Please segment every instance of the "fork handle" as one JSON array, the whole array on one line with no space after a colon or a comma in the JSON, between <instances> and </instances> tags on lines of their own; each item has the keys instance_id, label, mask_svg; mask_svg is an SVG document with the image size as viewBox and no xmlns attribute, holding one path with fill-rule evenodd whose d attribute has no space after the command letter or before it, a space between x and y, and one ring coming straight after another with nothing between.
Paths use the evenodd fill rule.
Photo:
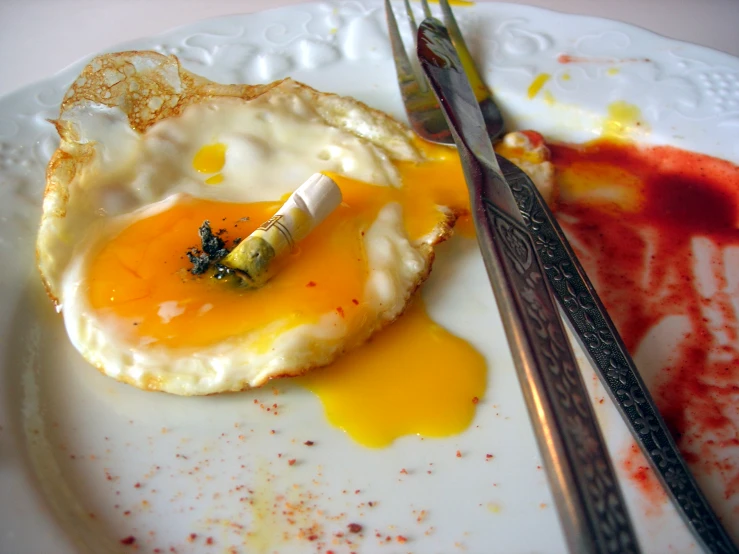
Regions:
<instances>
[{"instance_id":1,"label":"fork handle","mask_svg":"<svg viewBox=\"0 0 739 554\"><path fill-rule=\"evenodd\" d=\"M546 467L570 552L578 553L639 552L639 548L584 382L577 365L530 233L521 222L513 219L491 200L501 185L507 187L502 175L462 148L460 152L465 163L479 245L500 312L542 456Z\"/></svg>"}]
</instances>

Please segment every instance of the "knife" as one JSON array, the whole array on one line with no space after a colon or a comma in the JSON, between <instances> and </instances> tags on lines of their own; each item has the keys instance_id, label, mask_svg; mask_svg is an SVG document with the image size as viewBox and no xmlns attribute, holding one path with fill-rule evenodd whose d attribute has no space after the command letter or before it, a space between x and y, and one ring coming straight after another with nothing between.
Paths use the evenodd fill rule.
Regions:
<instances>
[{"instance_id":1,"label":"knife","mask_svg":"<svg viewBox=\"0 0 739 554\"><path fill-rule=\"evenodd\" d=\"M482 114L462 65L443 25L433 18L428 18L419 26L417 48L421 67L437 97L458 149L470 195L471 207L481 252L501 316L519 379L548 475L569 550L578 553L639 552L639 546L583 380L568 341L540 260L520 210L495 156Z\"/></svg>"}]
</instances>

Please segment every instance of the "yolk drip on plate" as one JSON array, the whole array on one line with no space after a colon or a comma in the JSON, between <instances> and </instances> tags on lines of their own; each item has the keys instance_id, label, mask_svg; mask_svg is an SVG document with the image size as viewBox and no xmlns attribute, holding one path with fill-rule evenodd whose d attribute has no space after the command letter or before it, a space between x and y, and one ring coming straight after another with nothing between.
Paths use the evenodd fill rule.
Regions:
<instances>
[{"instance_id":1,"label":"yolk drip on plate","mask_svg":"<svg viewBox=\"0 0 739 554\"><path fill-rule=\"evenodd\" d=\"M402 435L417 434L427 437L441 437L461 432L471 423L477 399L483 395L486 384L485 359L465 341L453 335L430 319L421 300L418 296L402 317L363 346L350 352L329 366L310 373L298 380L321 398L329 422L342 428L358 442L367 446L383 447Z\"/></svg>"},{"instance_id":2,"label":"yolk drip on plate","mask_svg":"<svg viewBox=\"0 0 739 554\"><path fill-rule=\"evenodd\" d=\"M397 163L403 184L400 188L376 186L333 175L342 192L344 203L296 247L275 277L259 290L240 290L212 279L191 275L187 250L200 245L197 230L205 219L229 247L247 236L277 211L283 201L234 204L185 197L159 212L136 221L103 246L90 265L87 283L91 308L122 323L123 331L146 347L187 348L206 347L279 321L274 336L298 325L317 322L321 315L334 311L346 319L350 333L360 330L369 309L363 295L368 273L362 237L382 207L393 201L402 206L406 231L411 241L423 237L447 217L437 206L449 206L459 213L468 211L467 191L456 152L442 147L422 145L430 161L419 164ZM474 399L483 395L487 370L484 359L472 347L431 321L418 298L408 313L360 349L339 359L334 365L304 377L304 383L322 399L331 422L347 430L359 442L373 446L382 446L405 434L419 433L428 436L442 436L464 430L474 416ZM214 173L221 170L226 150L217 145L200 150L192 165L202 173Z\"/></svg>"}]
</instances>

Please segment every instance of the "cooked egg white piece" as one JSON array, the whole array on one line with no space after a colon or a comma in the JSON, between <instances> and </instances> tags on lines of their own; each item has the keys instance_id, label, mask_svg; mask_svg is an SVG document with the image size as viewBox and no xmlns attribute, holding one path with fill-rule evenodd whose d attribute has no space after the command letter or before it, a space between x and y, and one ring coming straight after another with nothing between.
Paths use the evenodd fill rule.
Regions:
<instances>
[{"instance_id":1,"label":"cooked egg white piece","mask_svg":"<svg viewBox=\"0 0 739 554\"><path fill-rule=\"evenodd\" d=\"M550 160L551 154L543 138L539 133L532 131L514 131L506 134L500 142L495 145L495 151L522 169L532 180L544 199L550 207L555 207L558 199L558 191L556 183L554 166Z\"/></svg>"}]
</instances>

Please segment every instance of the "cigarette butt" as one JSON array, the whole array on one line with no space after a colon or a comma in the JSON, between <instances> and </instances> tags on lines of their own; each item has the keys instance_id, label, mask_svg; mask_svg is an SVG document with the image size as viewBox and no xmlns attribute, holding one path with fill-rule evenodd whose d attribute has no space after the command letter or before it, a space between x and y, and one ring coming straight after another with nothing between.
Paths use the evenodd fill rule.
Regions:
<instances>
[{"instance_id":1,"label":"cigarette butt","mask_svg":"<svg viewBox=\"0 0 739 554\"><path fill-rule=\"evenodd\" d=\"M333 180L323 174L315 173L294 192L277 212L237 246L222 260L222 264L237 271L237 274L247 286L260 287L273 276L275 266L274 261L292 250L296 243L303 239L331 213L338 207L342 200L341 191Z\"/></svg>"}]
</instances>

